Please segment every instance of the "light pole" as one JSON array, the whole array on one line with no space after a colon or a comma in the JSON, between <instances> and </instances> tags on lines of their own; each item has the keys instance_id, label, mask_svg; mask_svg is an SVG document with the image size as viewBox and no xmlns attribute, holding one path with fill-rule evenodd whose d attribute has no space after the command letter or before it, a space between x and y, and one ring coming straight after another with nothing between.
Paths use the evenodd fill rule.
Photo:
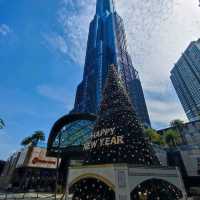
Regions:
<instances>
[{"instance_id":1,"label":"light pole","mask_svg":"<svg viewBox=\"0 0 200 200\"><path fill-rule=\"evenodd\" d=\"M56 176L55 191L55 200L57 199L57 188L58 190L57 186L58 182L59 170L58 172L59 165L60 151L61 137L61 132L59 135L58 142L57 155L57 159L56 172Z\"/></svg>"},{"instance_id":2,"label":"light pole","mask_svg":"<svg viewBox=\"0 0 200 200\"><path fill-rule=\"evenodd\" d=\"M68 182L68 170L67 168L66 180L65 178L66 183L65 188L65 200L72 200L73 194L71 198L70 199L70 195L68 193L68 184L67 186Z\"/></svg>"}]
</instances>

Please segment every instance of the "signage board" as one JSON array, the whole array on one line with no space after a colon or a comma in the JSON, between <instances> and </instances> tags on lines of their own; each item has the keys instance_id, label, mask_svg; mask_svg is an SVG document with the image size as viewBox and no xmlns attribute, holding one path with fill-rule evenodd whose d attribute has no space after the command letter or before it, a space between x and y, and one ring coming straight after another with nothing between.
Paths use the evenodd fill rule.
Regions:
<instances>
[{"instance_id":1,"label":"signage board","mask_svg":"<svg viewBox=\"0 0 200 200\"><path fill-rule=\"evenodd\" d=\"M30 158L28 160L27 166L30 167L42 168L46 168L55 169L57 166L57 159L52 157L47 157L46 154L47 150L44 148L34 147L31 153L30 154Z\"/></svg>"}]
</instances>

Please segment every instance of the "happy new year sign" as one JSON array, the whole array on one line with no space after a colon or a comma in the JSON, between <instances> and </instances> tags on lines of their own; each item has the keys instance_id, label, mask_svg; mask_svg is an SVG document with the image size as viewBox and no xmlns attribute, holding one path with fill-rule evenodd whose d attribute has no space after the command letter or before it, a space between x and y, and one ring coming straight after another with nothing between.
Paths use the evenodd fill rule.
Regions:
<instances>
[{"instance_id":1,"label":"happy new year sign","mask_svg":"<svg viewBox=\"0 0 200 200\"><path fill-rule=\"evenodd\" d=\"M96 148L100 147L107 146L115 145L124 144L124 137L122 136L117 135L115 132L115 128L111 128L107 129L104 129L94 132L92 136L91 137L91 141L85 144L84 146L84 150L87 150Z\"/></svg>"}]
</instances>

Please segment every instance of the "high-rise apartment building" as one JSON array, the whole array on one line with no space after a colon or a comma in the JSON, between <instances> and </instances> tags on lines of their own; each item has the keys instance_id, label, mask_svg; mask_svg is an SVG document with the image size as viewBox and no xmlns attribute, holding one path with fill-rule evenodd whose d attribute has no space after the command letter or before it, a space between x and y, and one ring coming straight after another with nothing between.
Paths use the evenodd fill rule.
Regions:
<instances>
[{"instance_id":1,"label":"high-rise apartment building","mask_svg":"<svg viewBox=\"0 0 200 200\"><path fill-rule=\"evenodd\" d=\"M197 41L191 42L191 43L178 61L175 65L171 72L171 79L178 96L187 116L190 121L192 121L200 119L200 39Z\"/></svg>"},{"instance_id":2,"label":"high-rise apartment building","mask_svg":"<svg viewBox=\"0 0 200 200\"><path fill-rule=\"evenodd\" d=\"M117 67L121 77L124 85L128 93L137 115L138 119L146 126L150 126L150 122L148 113L142 88L138 73L134 68L129 54L127 48L127 44L123 21L121 17L117 13L115 10L113 0L97 0L96 13L90 25L87 47L84 70L83 79L78 86L76 96L74 108L72 112L82 112L97 113L99 108L100 103L109 65L113 64Z\"/></svg>"}]
</instances>

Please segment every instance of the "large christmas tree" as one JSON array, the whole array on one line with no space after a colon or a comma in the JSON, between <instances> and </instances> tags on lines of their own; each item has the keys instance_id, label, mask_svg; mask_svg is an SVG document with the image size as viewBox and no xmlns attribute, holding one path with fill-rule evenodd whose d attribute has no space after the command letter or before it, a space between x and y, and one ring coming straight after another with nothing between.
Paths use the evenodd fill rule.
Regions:
<instances>
[{"instance_id":1,"label":"large christmas tree","mask_svg":"<svg viewBox=\"0 0 200 200\"><path fill-rule=\"evenodd\" d=\"M91 141L85 145L85 149L87 153L86 163L91 164L118 163L127 163L150 166L151 165L158 165L160 164L150 143L146 136L145 136L142 128L139 122L136 117L136 115L128 96L122 84L122 82L114 65L108 66L108 73L104 91L100 110L98 114L97 120L91 137Z\"/></svg>"}]
</instances>

